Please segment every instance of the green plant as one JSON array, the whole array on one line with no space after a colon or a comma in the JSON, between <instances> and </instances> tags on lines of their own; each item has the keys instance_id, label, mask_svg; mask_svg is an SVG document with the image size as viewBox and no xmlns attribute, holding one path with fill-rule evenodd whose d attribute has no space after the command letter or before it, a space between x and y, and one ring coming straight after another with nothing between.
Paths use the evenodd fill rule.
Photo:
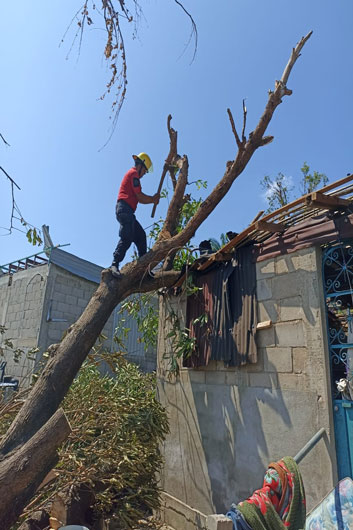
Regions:
<instances>
[{"instance_id":1,"label":"green plant","mask_svg":"<svg viewBox=\"0 0 353 530\"><path fill-rule=\"evenodd\" d=\"M304 162L300 172L302 172L301 187L302 195L310 193L315 190L320 186L324 186L328 183L328 178L325 174L314 171L313 174L310 174L310 168L306 162Z\"/></svg>"},{"instance_id":2,"label":"green plant","mask_svg":"<svg viewBox=\"0 0 353 530\"><path fill-rule=\"evenodd\" d=\"M121 354L102 354L99 359L91 356L80 371L63 403L63 407L72 427L72 432L60 450L60 460L56 467L57 479L38 492L31 505L31 511L35 511L54 499L57 494L66 491L70 486L84 484L92 489L95 495L95 502L92 508L95 515L116 520L122 530L132 528L140 518L144 517L159 506L158 481L156 474L161 469L162 461L158 445L163 441L168 430L168 424L166 412L156 398L156 382L154 374L142 374L136 366L125 361ZM0 434L4 434L11 418L18 409L18 406L3 415L0 407ZM110 368L114 370L114 377L102 374L98 366L100 360L108 361Z\"/></svg>"},{"instance_id":3,"label":"green plant","mask_svg":"<svg viewBox=\"0 0 353 530\"><path fill-rule=\"evenodd\" d=\"M261 186L265 192L265 196L269 206L266 213L270 213L283 206L289 203L292 198L292 192L295 191L294 198L296 198L299 194L298 192L303 195L310 193L322 186L326 185L328 181L328 178L325 174L314 171L311 175L309 165L304 161L301 171L302 175L298 186L294 185L292 178L287 176L280 172L273 178L265 176L260 183Z\"/></svg>"},{"instance_id":4,"label":"green plant","mask_svg":"<svg viewBox=\"0 0 353 530\"><path fill-rule=\"evenodd\" d=\"M137 324L137 328L141 335L138 341L143 343L145 350L156 347L158 334L158 323L159 319L158 310L158 306L156 300L156 293L152 292L133 296L122 304L119 313L119 322L115 334L116 339L123 343L130 329L125 326L127 320L125 315L128 315L134 319Z\"/></svg>"},{"instance_id":5,"label":"green plant","mask_svg":"<svg viewBox=\"0 0 353 530\"><path fill-rule=\"evenodd\" d=\"M261 182L261 185L265 192L265 195L268 202L269 206L266 213L270 213L283 206L290 202L290 195L294 188L291 184L291 179L283 174L284 173L279 172L277 176L273 180L269 176L265 176Z\"/></svg>"}]
</instances>

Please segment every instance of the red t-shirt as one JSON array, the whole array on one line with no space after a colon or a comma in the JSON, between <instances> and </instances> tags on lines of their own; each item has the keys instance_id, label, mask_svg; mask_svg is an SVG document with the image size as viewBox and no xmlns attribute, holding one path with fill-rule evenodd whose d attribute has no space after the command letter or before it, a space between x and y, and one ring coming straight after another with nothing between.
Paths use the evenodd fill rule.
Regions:
<instances>
[{"instance_id":1,"label":"red t-shirt","mask_svg":"<svg viewBox=\"0 0 353 530\"><path fill-rule=\"evenodd\" d=\"M118 196L118 200L123 199L135 212L138 202L136 194L141 192L141 187L140 178L137 171L135 167L132 167L124 176L120 186Z\"/></svg>"}]
</instances>

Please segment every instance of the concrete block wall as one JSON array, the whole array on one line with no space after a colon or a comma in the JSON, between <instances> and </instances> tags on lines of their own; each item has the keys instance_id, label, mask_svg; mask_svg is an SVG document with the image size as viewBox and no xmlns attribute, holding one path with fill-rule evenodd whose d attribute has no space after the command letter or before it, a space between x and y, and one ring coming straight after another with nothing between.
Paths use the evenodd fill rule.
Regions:
<instances>
[{"instance_id":1,"label":"concrete block wall","mask_svg":"<svg viewBox=\"0 0 353 530\"><path fill-rule=\"evenodd\" d=\"M269 463L287 455L294 456L322 426L328 434L305 458L300 466L304 481L309 509L318 503L336 482L336 462L333 435L325 318L321 280L321 249L311 248L262 262L257 264L258 322L272 321L270 327L257 331L258 363L238 368L226 368L223 362L213 361L204 369L182 369L178 378L170 379L164 357L170 347L167 335L165 307L160 310L160 338L158 352L158 387L160 399L168 411L171 431L163 446L165 466L162 478L162 487L167 493L204 514L225 513L232 503L245 499L256 489L261 487L265 470ZM176 299L174 303L182 318L185 314L185 302ZM168 509L164 521L168 522Z\"/></svg>"},{"instance_id":2,"label":"concrete block wall","mask_svg":"<svg viewBox=\"0 0 353 530\"><path fill-rule=\"evenodd\" d=\"M42 354L52 344L60 341L68 327L78 319L86 307L91 297L97 288L97 284L73 274L58 266L50 264L45 298L43 302L43 312L41 321L38 345ZM107 338L105 342L105 346L109 351L112 343L113 323L113 316L111 316L103 330L103 333Z\"/></svg>"},{"instance_id":3,"label":"concrete block wall","mask_svg":"<svg viewBox=\"0 0 353 530\"><path fill-rule=\"evenodd\" d=\"M5 338L11 339L15 348L21 348L26 352L31 348L38 347L39 351L34 362L23 355L16 364L12 351L4 349L4 358L7 362L6 374L20 379L21 385L29 384L31 375L42 359L42 355L51 344L60 342L67 328L78 319L86 307L92 295L97 288L97 284L74 274L52 263L43 265L27 270L17 272L11 276L5 275L0 276L0 324L7 328L6 334L0 337L0 347ZM156 352L151 350L145 352L144 347L138 340L138 334L135 322L130 322L129 326L132 330L127 346L130 355L126 356L131 362L135 362L145 371L153 371L156 367ZM114 323L114 315L112 315L103 330L103 334L106 338L104 346L109 352L116 347L113 341Z\"/></svg>"},{"instance_id":4,"label":"concrete block wall","mask_svg":"<svg viewBox=\"0 0 353 530\"><path fill-rule=\"evenodd\" d=\"M4 358L7 362L6 371L6 375L10 375L23 381L28 380L33 370L34 365L34 361L27 358L26 353L29 349L37 346L47 279L48 268L46 264L35 268L19 272L12 276L4 275L0 277L0 324L7 328L6 334L2 337L0 335L0 347L5 337L11 340L15 349L19 348L24 350L25 354L20 357L19 362L15 362L13 354L10 350L4 348Z\"/></svg>"}]
</instances>

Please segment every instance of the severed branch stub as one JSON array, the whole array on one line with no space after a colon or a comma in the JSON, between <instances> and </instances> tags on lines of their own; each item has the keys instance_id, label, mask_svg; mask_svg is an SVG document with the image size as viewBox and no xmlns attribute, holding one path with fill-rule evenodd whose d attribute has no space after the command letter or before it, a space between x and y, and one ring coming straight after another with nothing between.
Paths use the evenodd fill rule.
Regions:
<instances>
[{"instance_id":1,"label":"severed branch stub","mask_svg":"<svg viewBox=\"0 0 353 530\"><path fill-rule=\"evenodd\" d=\"M242 138L242 142L245 143L246 141L245 131L246 127L247 109L245 105L245 99L243 99L243 121Z\"/></svg>"},{"instance_id":2,"label":"severed branch stub","mask_svg":"<svg viewBox=\"0 0 353 530\"><path fill-rule=\"evenodd\" d=\"M161 192L163 184L167 171L169 170L173 183L173 190L176 186L176 182L173 170L170 169L171 165L173 161L177 156L177 132L170 125L172 117L169 113L167 120L167 126L170 142L170 148L169 153L166 158L157 192L158 194ZM152 209L151 217L154 217L157 205L155 203Z\"/></svg>"},{"instance_id":3,"label":"severed branch stub","mask_svg":"<svg viewBox=\"0 0 353 530\"><path fill-rule=\"evenodd\" d=\"M234 134L238 148L239 148L239 150L243 148L243 143L241 142L235 126L234 120L230 109L228 108L227 107L227 111L231 125L233 134Z\"/></svg>"}]
</instances>

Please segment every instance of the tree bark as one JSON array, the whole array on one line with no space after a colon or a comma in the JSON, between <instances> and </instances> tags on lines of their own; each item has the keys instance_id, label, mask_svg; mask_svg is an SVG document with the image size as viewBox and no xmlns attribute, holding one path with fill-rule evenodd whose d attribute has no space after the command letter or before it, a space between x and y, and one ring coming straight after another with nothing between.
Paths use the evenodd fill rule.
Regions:
<instances>
[{"instance_id":1,"label":"tree bark","mask_svg":"<svg viewBox=\"0 0 353 530\"><path fill-rule=\"evenodd\" d=\"M303 37L294 50L280 81L276 81L274 92L270 92L266 108L257 126L247 140L243 129L242 139L236 134L238 151L234 161L227 163L225 174L182 231L173 236L170 232L175 226L175 217L178 213L182 204L188 173L188 164L186 155L181 160L181 169L173 198L170 205L164 226L157 241L151 250L139 260L128 264L122 270L122 277L118 280L114 279L109 270L102 271L102 280L84 312L55 350L21 410L2 441L0 449L0 454L4 455L29 439L50 417L57 409L68 390L79 369L103 328L115 306L133 292L146 292L173 285L179 274L175 271L163 271L154 278L148 277L148 270L166 258L170 254L187 243L202 223L215 208L230 189L234 181L242 172L256 150L270 142L272 138L263 136L276 108L281 102L283 96L291 93L285 85L295 61L299 57L299 53L311 33ZM170 137L170 153L176 153L176 133L171 136L170 117L168 117L168 129ZM232 128L234 134L235 126L233 121Z\"/></svg>"},{"instance_id":2,"label":"tree bark","mask_svg":"<svg viewBox=\"0 0 353 530\"><path fill-rule=\"evenodd\" d=\"M29 441L16 451L0 462L0 530L6 530L14 524L46 475L56 464L58 460L56 450L71 432L70 426L62 409L59 409L49 420Z\"/></svg>"}]
</instances>

